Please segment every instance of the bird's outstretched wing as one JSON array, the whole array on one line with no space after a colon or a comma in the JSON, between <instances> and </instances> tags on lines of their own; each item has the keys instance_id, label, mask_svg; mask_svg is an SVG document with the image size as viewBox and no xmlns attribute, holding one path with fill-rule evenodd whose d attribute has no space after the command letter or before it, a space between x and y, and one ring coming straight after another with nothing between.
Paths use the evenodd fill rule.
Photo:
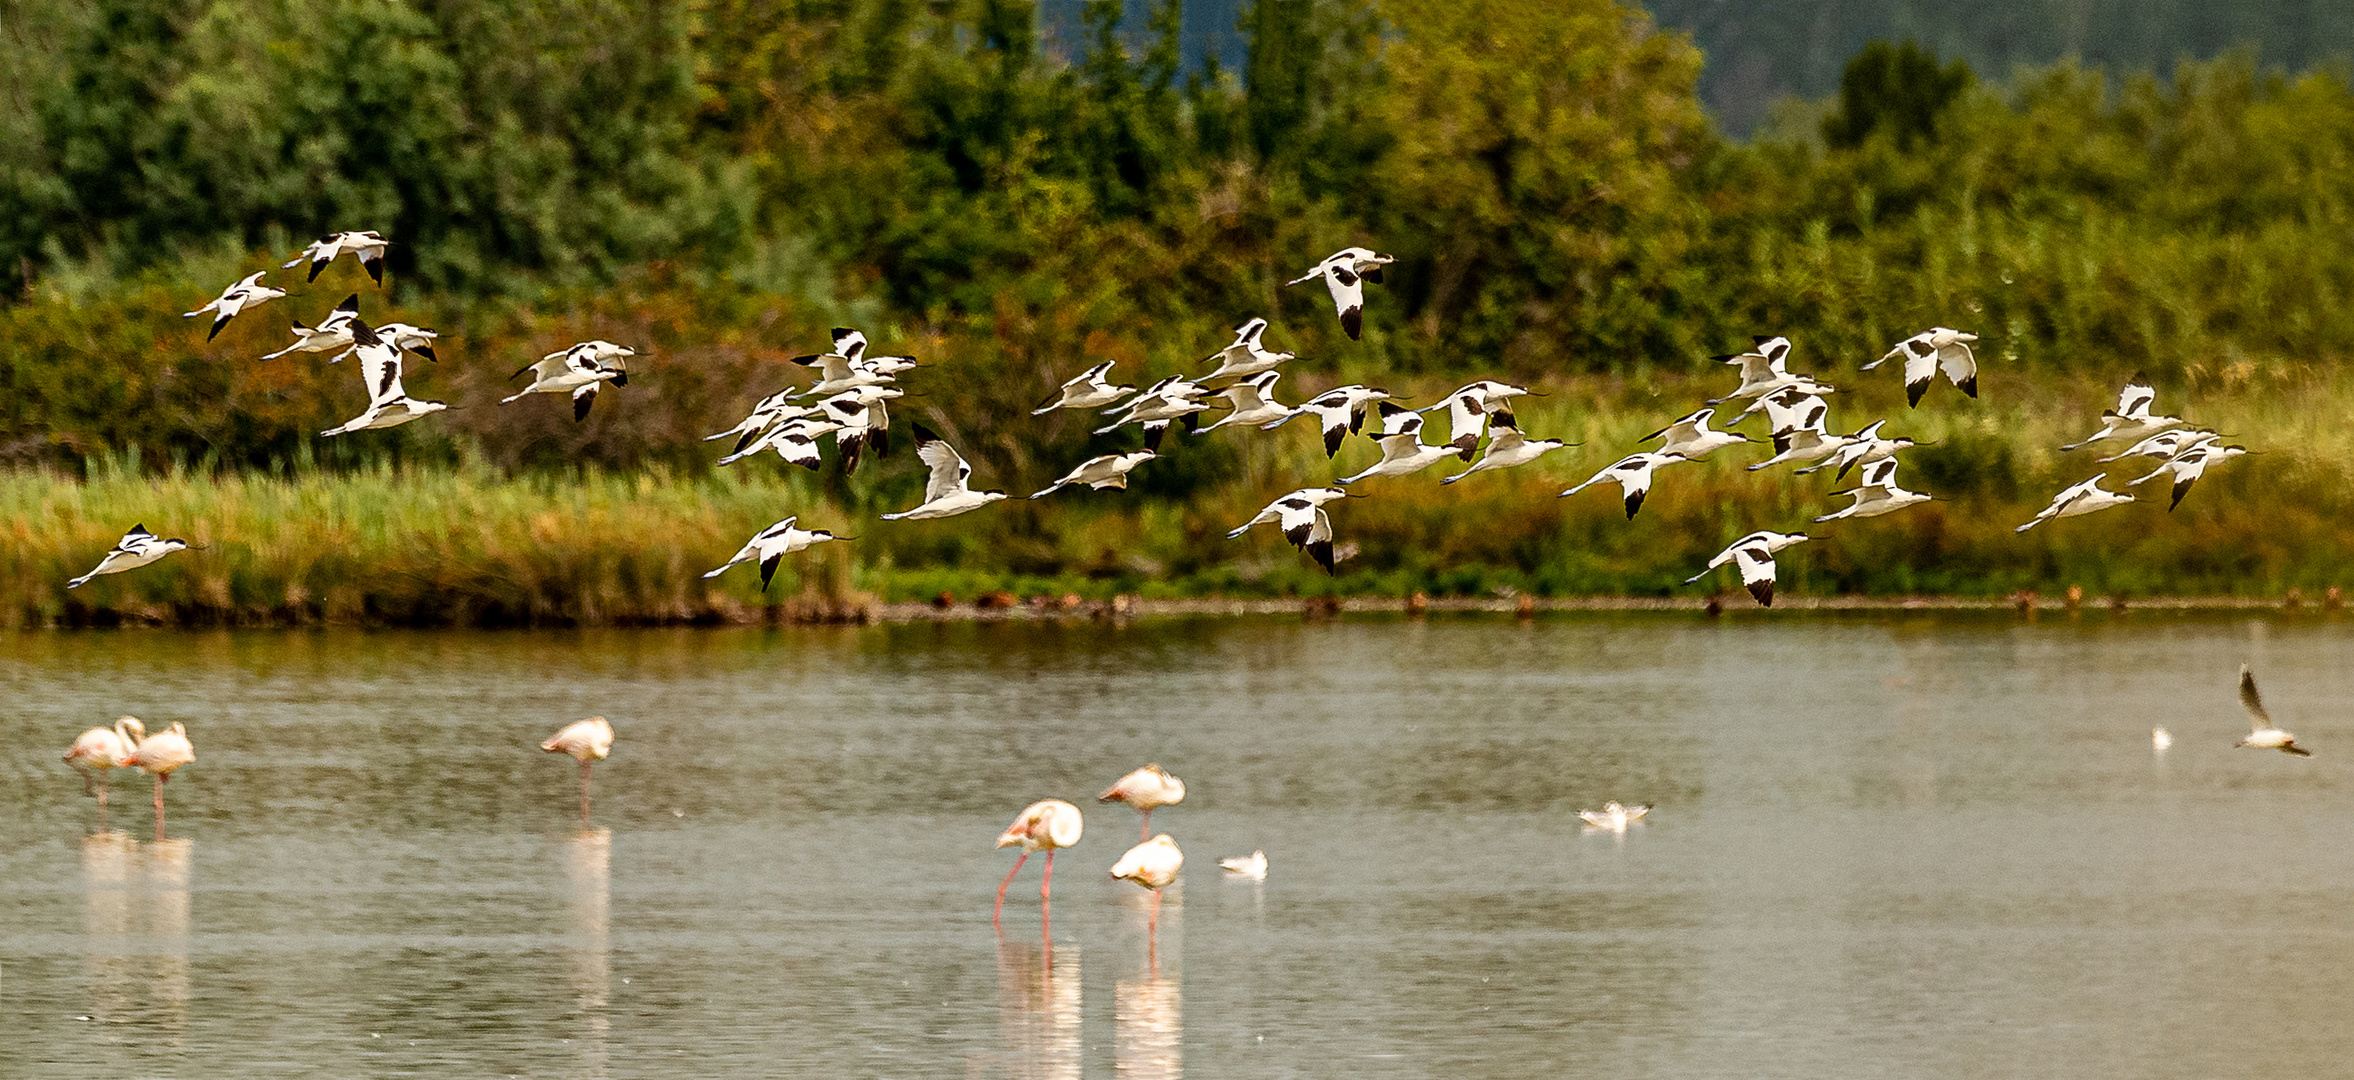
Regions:
<instances>
[{"instance_id":1,"label":"bird's outstretched wing","mask_svg":"<svg viewBox=\"0 0 2354 1080\"><path fill-rule=\"evenodd\" d=\"M2243 663L2240 674L2239 693L2241 703L2251 717L2252 730L2262 730L2276 726L2264 707L2250 668Z\"/></svg>"}]
</instances>

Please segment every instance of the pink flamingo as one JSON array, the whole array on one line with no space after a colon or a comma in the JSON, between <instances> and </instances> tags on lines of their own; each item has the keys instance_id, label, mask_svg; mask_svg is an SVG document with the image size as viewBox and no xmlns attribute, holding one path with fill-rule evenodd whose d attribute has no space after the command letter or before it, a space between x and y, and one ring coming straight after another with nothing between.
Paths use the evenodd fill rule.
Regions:
<instances>
[{"instance_id":1,"label":"pink flamingo","mask_svg":"<svg viewBox=\"0 0 2354 1080\"><path fill-rule=\"evenodd\" d=\"M1158 807L1177 804L1185 797L1185 784L1154 763L1129 772L1099 797L1099 803L1123 802L1143 812L1140 841L1150 836L1149 821L1151 812Z\"/></svg>"},{"instance_id":2,"label":"pink flamingo","mask_svg":"<svg viewBox=\"0 0 2354 1080\"><path fill-rule=\"evenodd\" d=\"M1080 840L1083 830L1083 817L1079 809L1071 803L1057 799L1046 799L1028 806L997 839L995 846L999 848L1020 845L1022 853L1001 884L993 913L993 925L998 924L1007 888L1032 852L1046 850L1046 859L1041 888L1042 920L1047 917L1054 850L1075 845Z\"/></svg>"},{"instance_id":3,"label":"pink flamingo","mask_svg":"<svg viewBox=\"0 0 2354 1080\"><path fill-rule=\"evenodd\" d=\"M123 766L145 736L144 723L134 717L125 716L118 719L112 728L95 727L82 732L62 758L84 776L86 793L96 797L102 816L107 804L106 770Z\"/></svg>"},{"instance_id":4,"label":"pink flamingo","mask_svg":"<svg viewBox=\"0 0 2354 1080\"><path fill-rule=\"evenodd\" d=\"M122 765L139 767L155 776L153 803L155 818L155 839L161 841L165 836L164 786L172 772L195 761L195 756L183 724L175 721L168 730L141 739L131 754L123 758Z\"/></svg>"},{"instance_id":5,"label":"pink flamingo","mask_svg":"<svg viewBox=\"0 0 2354 1080\"><path fill-rule=\"evenodd\" d=\"M1148 925L1148 948L1153 948L1157 964L1157 917L1164 888L1175 880L1183 861L1182 852L1169 834L1163 833L1130 849L1112 867L1110 872L1113 879L1130 881L1152 891L1152 905Z\"/></svg>"},{"instance_id":6,"label":"pink flamingo","mask_svg":"<svg viewBox=\"0 0 2354 1080\"><path fill-rule=\"evenodd\" d=\"M591 802L590 791L592 762L607 758L614 740L613 728L603 716L597 716L573 722L539 745L543 751L567 753L578 761L581 792L580 815L584 822L589 819Z\"/></svg>"}]
</instances>

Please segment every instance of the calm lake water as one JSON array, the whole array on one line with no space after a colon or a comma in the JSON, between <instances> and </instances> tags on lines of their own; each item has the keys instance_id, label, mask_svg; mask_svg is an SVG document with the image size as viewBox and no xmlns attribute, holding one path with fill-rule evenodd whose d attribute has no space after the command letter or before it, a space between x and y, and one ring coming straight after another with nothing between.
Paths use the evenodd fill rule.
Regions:
<instances>
[{"instance_id":1,"label":"calm lake water","mask_svg":"<svg viewBox=\"0 0 2354 1080\"><path fill-rule=\"evenodd\" d=\"M72 633L0 636L0 1076L1042 1077L2185 1077L2342 1075L2354 1041L2354 721L2345 706L2354 632L2324 618L2196 618L2141 613L2022 623L2006 616L1641 616L1136 622L579 633ZM77 732L125 713L188 726L199 758L168 785L168 840L155 842L145 777L117 775L110 825L58 757ZM1138 835L1137 815L1091 796L1148 759L1187 779L1188 801L1154 816L1189 855L1149 942L1144 892L1104 873ZM1015 856L988 845L1024 804L1053 795L1084 806L1086 839L1057 860L1050 944L1042 937L1033 857L992 932L992 892ZM578 822L575 767L534 745L566 720L608 715L619 742L596 772L593 828ZM2274 713L2317 757L2231 749L2246 730L2233 679L2251 661ZM1574 811L1612 799L1658 806L1623 836L1583 830ZM1223 880L1214 860L1262 848L1272 864L1264 883Z\"/></svg>"}]
</instances>

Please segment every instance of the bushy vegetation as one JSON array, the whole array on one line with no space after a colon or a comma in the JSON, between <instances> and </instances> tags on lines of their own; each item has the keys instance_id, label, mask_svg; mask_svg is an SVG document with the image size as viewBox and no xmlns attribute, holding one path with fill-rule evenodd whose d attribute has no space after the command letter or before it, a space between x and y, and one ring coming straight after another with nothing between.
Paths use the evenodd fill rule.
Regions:
<instances>
[{"instance_id":1,"label":"bushy vegetation","mask_svg":"<svg viewBox=\"0 0 2354 1080\"><path fill-rule=\"evenodd\" d=\"M1933 323L1979 331L1988 400L1970 405L1941 389L1906 426L1944 440L1907 475L1954 499L1792 554L1790 590L1998 592L2061 581L2141 592L2254 591L2327 577L2343 461L2305 394L2345 402L2337 372L2354 345L2354 90L2338 74L2262 71L2247 53L2181 66L2164 79L2061 66L1990 80L1911 48L1876 48L1849 66L1850 94L1745 144L1720 137L1694 95L1701 54L1614 0L1553 3L1264 0L1244 6L1245 63L1187 69L1178 0L1151 0L1135 36L1119 2L1090 4L1077 47L1044 39L1022 0L707 0L694 6L476 0L344 12L259 0L18 0L0 43L0 253L0 460L11 462L7 609L34 621L78 618L54 589L135 519L235 545L303 505L408 505L350 566L358 601L328 603L291 539L199 592L200 560L103 584L141 602L413 618L357 568L390 558L426 590L469 590L476 619L703 618L729 590L671 581L792 511L853 533L859 587L896 596L1009 585L1080 590L1661 592L1724 538L1825 508L1815 486L1711 464L1662 478L1663 496L1635 523L1551 492L1713 391L1722 376L1705 358L1771 331L1798 341L1797 366L1852 383L1854 363ZM787 361L845 322L924 362L899 410L954 440L987 483L1027 494L1084 456L1132 446L1133 434L1087 435L1092 416L1027 414L1062 379L1107 358L1126 382L1191 371L1252 314L1273 318L1272 345L1299 353L1277 391L1287 401L1348 379L1432 394L1480 375L1536 382L1555 395L1523 412L1531 433L1598 439L1527 477L1393 481L1348 514L1359 553L1336 583L1220 533L1278 492L1332 475L1298 431L1221 433L1151 463L1128 496L1080 495L926 524L858 524L916 501L922 480L909 456L785 478L772 460L714 472L708 435L804 371ZM2094 525L2013 543L2007 530L2075 475L2049 454L2134 371L2275 456L2233 463L2161 530ZM440 329L442 363L412 365L411 392L464 407L397 430L318 440L365 404L354 374L311 355L256 361L353 290L370 317ZM206 341L185 312L327 229L376 227L396 240L384 291L346 261ZM632 344L646 356L580 425L552 398L495 407L516 367L591 336ZM1401 257L1371 297L1363 342L1342 336L1320 287L1278 284L1349 242ZM633 522L578 549L525 550L541 515L564 534L600 513ZM591 604L569 586L530 598L465 583L524 579L643 582ZM458 524L504 531L445 575L424 568ZM1837 424L1854 428L1900 400L1888 386L1835 401ZM506 560L558 559L573 578L530 576ZM195 522L141 509L168 494Z\"/></svg>"}]
</instances>

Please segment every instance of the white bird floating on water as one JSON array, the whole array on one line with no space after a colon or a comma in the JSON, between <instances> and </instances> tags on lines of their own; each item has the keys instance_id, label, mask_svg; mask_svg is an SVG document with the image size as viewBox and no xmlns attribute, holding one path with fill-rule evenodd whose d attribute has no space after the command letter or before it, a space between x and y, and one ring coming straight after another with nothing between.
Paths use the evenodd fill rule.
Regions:
<instances>
[{"instance_id":1,"label":"white bird floating on water","mask_svg":"<svg viewBox=\"0 0 2354 1080\"><path fill-rule=\"evenodd\" d=\"M502 406L534 393L569 393L572 398L576 423L586 417L600 387L605 381L617 386L627 386L627 358L637 355L633 350L600 340L594 340L548 355L538 362L518 370L510 378L532 373L535 380L519 392L500 401Z\"/></svg>"},{"instance_id":2,"label":"white bird floating on water","mask_svg":"<svg viewBox=\"0 0 2354 1080\"><path fill-rule=\"evenodd\" d=\"M1134 387L1111 385L1107 374L1117 361L1105 361L1063 384L1056 397L1030 411L1033 416L1063 408L1082 409L1110 405L1136 392Z\"/></svg>"},{"instance_id":3,"label":"white bird floating on water","mask_svg":"<svg viewBox=\"0 0 2354 1080\"><path fill-rule=\"evenodd\" d=\"M1267 859L1263 850L1254 850L1249 856L1220 858L1219 863L1220 868L1233 878L1252 880L1263 880L1267 870Z\"/></svg>"},{"instance_id":4,"label":"white bird floating on water","mask_svg":"<svg viewBox=\"0 0 2354 1080\"><path fill-rule=\"evenodd\" d=\"M1810 540L1805 533L1784 534L1761 529L1735 541L1714 557L1703 571L1686 580L1686 584L1696 583L1727 562L1734 562L1744 586L1762 607L1771 607L1777 571L1772 555L1783 549Z\"/></svg>"},{"instance_id":5,"label":"white bird floating on water","mask_svg":"<svg viewBox=\"0 0 2354 1080\"><path fill-rule=\"evenodd\" d=\"M2047 521L2087 514L2137 501L2131 494L2110 492L2101 486L2105 476L2097 475L2060 491L2048 506L2030 521L2015 528L2015 533L2022 533Z\"/></svg>"},{"instance_id":6,"label":"white bird floating on water","mask_svg":"<svg viewBox=\"0 0 2354 1080\"><path fill-rule=\"evenodd\" d=\"M1077 806L1061 799L1045 799L1026 807L997 839L995 847L999 849L1011 846L1021 846L1022 853L1001 883L993 913L993 924L1000 918L1006 890L1033 851L1045 850L1047 854L1040 895L1042 914L1050 902L1051 873L1054 851L1073 846L1082 838L1084 827L1083 815Z\"/></svg>"},{"instance_id":7,"label":"white bird floating on water","mask_svg":"<svg viewBox=\"0 0 2354 1080\"><path fill-rule=\"evenodd\" d=\"M614 742L613 728L605 717L595 716L570 723L539 745L544 752L564 753L574 758L579 765L580 797L580 815L584 822L589 819L591 800L591 773L593 762L607 758Z\"/></svg>"},{"instance_id":8,"label":"white bird floating on water","mask_svg":"<svg viewBox=\"0 0 2354 1080\"><path fill-rule=\"evenodd\" d=\"M1259 373L1234 384L1214 395L1228 399L1233 411L1214 423L1196 430L1194 434L1205 434L1230 425L1263 425L1287 419L1297 411L1294 407L1285 406L1272 397L1272 386L1281 376L1281 372L1269 370Z\"/></svg>"},{"instance_id":9,"label":"white bird floating on water","mask_svg":"<svg viewBox=\"0 0 2354 1080\"><path fill-rule=\"evenodd\" d=\"M756 534L725 564L701 576L706 579L714 578L736 565L755 560L759 561L763 594L768 588L778 565L784 556L828 541L855 539L848 537L839 537L825 530L800 530L794 527L798 515L787 517Z\"/></svg>"},{"instance_id":10,"label":"white bird floating on water","mask_svg":"<svg viewBox=\"0 0 2354 1080\"><path fill-rule=\"evenodd\" d=\"M1575 444L1557 440L1530 440L1518 429L1516 419L1511 412L1498 412L1493 419L1493 436L1481 458L1462 472L1442 479L1442 485L1451 484L1475 473L1518 466L1531 462L1551 451Z\"/></svg>"},{"instance_id":11,"label":"white bird floating on water","mask_svg":"<svg viewBox=\"0 0 2354 1080\"><path fill-rule=\"evenodd\" d=\"M1850 506L1839 511L1814 518L1816 522L1877 516L1930 500L1931 495L1907 490L1896 484L1895 475L1899 462L1893 457L1865 467L1859 487L1830 494L1850 496L1855 500Z\"/></svg>"},{"instance_id":12,"label":"white bird floating on water","mask_svg":"<svg viewBox=\"0 0 2354 1080\"><path fill-rule=\"evenodd\" d=\"M1357 474L1336 480L1338 484L1347 485L1372 477L1403 476L1422 470L1450 456L1469 460L1472 454L1471 448L1452 445L1427 445L1419 440L1424 421L1421 416L1384 401L1379 407L1385 433L1376 439L1384 452L1381 460Z\"/></svg>"},{"instance_id":13,"label":"white bird floating on water","mask_svg":"<svg viewBox=\"0 0 2354 1080\"><path fill-rule=\"evenodd\" d=\"M1032 499L1042 498L1067 486L1085 485L1093 489L1126 489L1129 471L1156 457L1156 452L1148 449L1122 454L1102 455L1085 461L1059 480L1028 497Z\"/></svg>"},{"instance_id":14,"label":"white bird floating on water","mask_svg":"<svg viewBox=\"0 0 2354 1080\"><path fill-rule=\"evenodd\" d=\"M1220 363L1218 369L1193 381L1202 383L1215 378L1249 376L1272 370L1284 362L1295 359L1293 353L1269 351L1261 343L1262 335L1269 325L1264 318L1253 318L1237 328L1235 342L1206 359Z\"/></svg>"},{"instance_id":15,"label":"white bird floating on water","mask_svg":"<svg viewBox=\"0 0 2354 1080\"><path fill-rule=\"evenodd\" d=\"M2173 477L2171 501L2168 506L2169 514L2179 504L2195 482L2203 475L2204 469L2235 457L2251 453L2246 447L2235 445L2220 445L2219 440L2192 446L2165 462L2149 474L2128 482L2128 486L2135 486L2169 473Z\"/></svg>"},{"instance_id":16,"label":"white bird floating on water","mask_svg":"<svg viewBox=\"0 0 2354 1080\"><path fill-rule=\"evenodd\" d=\"M1750 438L1744 434L1711 430L1709 424L1716 409L1712 406L1702 408L1636 441L1637 445L1655 439L1663 440L1656 452L1679 455L1690 460L1697 460L1719 449L1748 442Z\"/></svg>"},{"instance_id":17,"label":"white bird floating on water","mask_svg":"<svg viewBox=\"0 0 2354 1080\"><path fill-rule=\"evenodd\" d=\"M97 576L119 573L150 564L174 552L194 547L181 539L159 539L139 523L123 536L92 571L67 583L67 589L76 588Z\"/></svg>"},{"instance_id":18,"label":"white bird floating on water","mask_svg":"<svg viewBox=\"0 0 2354 1080\"><path fill-rule=\"evenodd\" d=\"M1099 796L1099 803L1125 803L1143 814L1140 839L1150 834L1149 821L1153 809L1181 803L1185 796L1185 785L1181 780L1168 773L1156 763L1150 763L1126 774Z\"/></svg>"},{"instance_id":19,"label":"white bird floating on water","mask_svg":"<svg viewBox=\"0 0 2354 1080\"><path fill-rule=\"evenodd\" d=\"M282 268L291 268L309 259L311 264L306 281L314 281L328 264L345 252L354 255L374 282L380 286L382 282L383 255L390 242L374 231L351 231L326 235L308 246L291 260L283 264Z\"/></svg>"},{"instance_id":20,"label":"white bird floating on water","mask_svg":"<svg viewBox=\"0 0 2354 1080\"><path fill-rule=\"evenodd\" d=\"M2153 749L2161 753L2171 747L2173 743L2173 737L2167 729L2161 726L2152 728L2151 738Z\"/></svg>"},{"instance_id":21,"label":"white bird floating on water","mask_svg":"<svg viewBox=\"0 0 2354 1080\"><path fill-rule=\"evenodd\" d=\"M224 326L236 315L271 299L287 295L285 291L260 284L265 272L257 272L226 289L220 296L194 311L185 313L184 317L194 317L213 311L216 315L207 336L208 341L213 340Z\"/></svg>"},{"instance_id":22,"label":"white bird floating on water","mask_svg":"<svg viewBox=\"0 0 2354 1080\"><path fill-rule=\"evenodd\" d=\"M2264 708L2249 666L2243 663L2240 670L2239 697L2250 718L2252 731L2248 737L2235 744L2235 748L2277 749L2294 756L2309 757L2312 753L2295 745L2294 736L2289 732L2278 727Z\"/></svg>"},{"instance_id":23,"label":"white bird floating on water","mask_svg":"<svg viewBox=\"0 0 2354 1080\"><path fill-rule=\"evenodd\" d=\"M2156 397L2155 390L2137 376L2121 391L2117 407L2102 413L2103 429L2082 441L2060 447L2061 451L2070 451L2110 439L2119 439L2131 443L2170 428L2183 425L2183 421L2177 417L2152 415L2151 411Z\"/></svg>"},{"instance_id":24,"label":"white bird floating on water","mask_svg":"<svg viewBox=\"0 0 2354 1080\"><path fill-rule=\"evenodd\" d=\"M390 343L377 336L364 322L354 319L349 330L371 397L371 404L361 415L340 426L321 432L322 436L331 437L355 431L395 427L448 408L445 402L414 399L406 393L402 378L401 352Z\"/></svg>"},{"instance_id":25,"label":"white bird floating on water","mask_svg":"<svg viewBox=\"0 0 2354 1080\"><path fill-rule=\"evenodd\" d=\"M1350 384L1326 392L1302 404L1289 416L1262 426L1265 431L1281 426L1295 416L1305 415L1314 417L1318 421L1322 438L1329 458L1334 456L1346 435L1360 430L1367 411L1373 404L1395 400L1386 390Z\"/></svg>"},{"instance_id":26,"label":"white bird floating on water","mask_svg":"<svg viewBox=\"0 0 2354 1080\"><path fill-rule=\"evenodd\" d=\"M1661 467L1690 460L1679 454L1660 452L1642 452L1625 457L1601 470L1585 481L1559 493L1559 498L1573 495L1595 484L1607 481L1619 484L1623 494L1626 516L1631 520L1643 503L1651 486L1654 471Z\"/></svg>"},{"instance_id":27,"label":"white bird floating on water","mask_svg":"<svg viewBox=\"0 0 2354 1080\"><path fill-rule=\"evenodd\" d=\"M1609 801L1599 810L1580 810L1578 815L1589 830L1606 831L1623 834L1631 824L1640 822L1652 808L1649 804L1626 806L1614 801Z\"/></svg>"},{"instance_id":28,"label":"white bird floating on water","mask_svg":"<svg viewBox=\"0 0 2354 1080\"><path fill-rule=\"evenodd\" d=\"M1916 407L1940 369L1954 385L1971 398L1977 398L1975 357L1969 345L1977 340L1977 335L1938 326L1900 342L1880 358L1862 366L1860 370L1869 371L1900 355L1905 359L1904 378L1910 407Z\"/></svg>"},{"instance_id":29,"label":"white bird floating on water","mask_svg":"<svg viewBox=\"0 0 2354 1080\"><path fill-rule=\"evenodd\" d=\"M263 362L297 352L324 352L336 350L348 350L351 346L350 324L357 318L359 296L355 292L334 309L315 326L306 326L298 322L292 323L291 328L297 339L291 346L260 357Z\"/></svg>"},{"instance_id":30,"label":"white bird floating on water","mask_svg":"<svg viewBox=\"0 0 2354 1080\"><path fill-rule=\"evenodd\" d=\"M1349 247L1330 255L1305 274L1284 283L1286 287L1306 282L1319 277L1324 278L1344 330L1351 340L1359 340L1361 332L1364 282L1381 283L1383 266L1395 261L1393 257L1378 254L1362 247Z\"/></svg>"},{"instance_id":31,"label":"white bird floating on water","mask_svg":"<svg viewBox=\"0 0 2354 1080\"><path fill-rule=\"evenodd\" d=\"M917 507L899 513L881 515L881 519L888 521L934 519L957 515L1009 497L1005 491L972 491L968 485L973 469L949 444L919 423L914 428L917 458L930 469L924 499Z\"/></svg>"}]
</instances>

